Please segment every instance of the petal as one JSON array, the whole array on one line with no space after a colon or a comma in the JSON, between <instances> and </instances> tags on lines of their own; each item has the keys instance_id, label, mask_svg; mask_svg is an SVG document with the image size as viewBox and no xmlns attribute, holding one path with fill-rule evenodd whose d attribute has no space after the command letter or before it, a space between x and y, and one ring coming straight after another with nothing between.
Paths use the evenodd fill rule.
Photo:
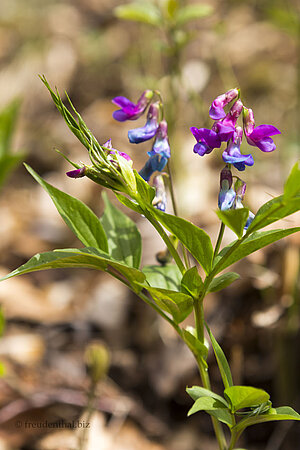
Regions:
<instances>
[{"instance_id":1,"label":"petal","mask_svg":"<svg viewBox=\"0 0 300 450\"><path fill-rule=\"evenodd\" d=\"M130 100L123 96L118 96L114 98L113 97L112 102L121 108L127 109L128 108L133 109L137 106L135 104L130 101Z\"/></svg>"},{"instance_id":2,"label":"petal","mask_svg":"<svg viewBox=\"0 0 300 450\"><path fill-rule=\"evenodd\" d=\"M122 110L116 110L118 111L114 111L113 116L114 119L121 122L128 120L129 118L128 114L127 114Z\"/></svg>"},{"instance_id":3,"label":"petal","mask_svg":"<svg viewBox=\"0 0 300 450\"><path fill-rule=\"evenodd\" d=\"M143 142L153 138L155 135L157 131L158 127L158 125L156 121L149 121L144 127L133 129L128 131L128 137L130 142L135 144Z\"/></svg>"},{"instance_id":4,"label":"petal","mask_svg":"<svg viewBox=\"0 0 300 450\"><path fill-rule=\"evenodd\" d=\"M232 189L228 189L230 190L220 190L220 192L218 198L218 205L219 209L223 211L227 210L231 208L234 202L236 195L235 191Z\"/></svg>"},{"instance_id":5,"label":"petal","mask_svg":"<svg viewBox=\"0 0 300 450\"><path fill-rule=\"evenodd\" d=\"M200 156L204 156L205 154L209 154L212 150L203 142L199 142L196 144L195 145L193 149L193 152L200 155Z\"/></svg>"},{"instance_id":6,"label":"petal","mask_svg":"<svg viewBox=\"0 0 300 450\"><path fill-rule=\"evenodd\" d=\"M209 116L214 120L218 120L224 118L226 115L223 108L219 106L214 105L214 103L213 102L209 110Z\"/></svg>"},{"instance_id":7,"label":"petal","mask_svg":"<svg viewBox=\"0 0 300 450\"><path fill-rule=\"evenodd\" d=\"M249 136L253 141L262 140L260 139L274 135L281 134L281 133L275 126L269 125L258 125Z\"/></svg>"},{"instance_id":8,"label":"petal","mask_svg":"<svg viewBox=\"0 0 300 450\"><path fill-rule=\"evenodd\" d=\"M217 123L215 126L215 127L218 131L218 136L221 142L228 142L231 137L233 136L235 128L234 127L234 126L229 125L225 125L221 123Z\"/></svg>"},{"instance_id":9,"label":"petal","mask_svg":"<svg viewBox=\"0 0 300 450\"><path fill-rule=\"evenodd\" d=\"M256 142L256 145L261 151L266 152L271 152L275 150L276 148L276 146L273 140L270 137L266 137Z\"/></svg>"},{"instance_id":10,"label":"petal","mask_svg":"<svg viewBox=\"0 0 300 450\"><path fill-rule=\"evenodd\" d=\"M211 150L215 148L219 148L221 146L221 142L219 138L219 135L213 130L202 128L198 129L192 126L191 131L198 142L204 142Z\"/></svg>"},{"instance_id":11,"label":"petal","mask_svg":"<svg viewBox=\"0 0 300 450\"><path fill-rule=\"evenodd\" d=\"M169 158L170 156L170 148L168 140L168 138L158 139L158 137L155 141L151 151L152 152L148 152L148 155L158 154L166 158Z\"/></svg>"}]
</instances>

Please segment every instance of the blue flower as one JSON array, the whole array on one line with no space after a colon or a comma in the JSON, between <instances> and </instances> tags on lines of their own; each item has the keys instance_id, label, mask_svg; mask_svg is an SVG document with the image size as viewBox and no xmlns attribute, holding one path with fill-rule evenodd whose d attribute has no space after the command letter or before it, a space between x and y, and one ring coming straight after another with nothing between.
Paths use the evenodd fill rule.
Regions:
<instances>
[{"instance_id":1,"label":"blue flower","mask_svg":"<svg viewBox=\"0 0 300 450\"><path fill-rule=\"evenodd\" d=\"M232 208L233 205L236 197L236 193L232 187L232 175L230 170L226 165L225 168L221 171L220 178L220 189L218 199L218 206L220 210L224 211Z\"/></svg>"},{"instance_id":2,"label":"blue flower","mask_svg":"<svg viewBox=\"0 0 300 450\"><path fill-rule=\"evenodd\" d=\"M170 148L167 131L167 122L164 120L159 123L159 126L157 131L156 138L151 151L147 153L150 156L159 155L163 158L167 159L170 158Z\"/></svg>"},{"instance_id":3,"label":"blue flower","mask_svg":"<svg viewBox=\"0 0 300 450\"><path fill-rule=\"evenodd\" d=\"M167 163L168 159L168 158L165 157L158 154L154 154L148 159L143 168L139 171L139 175L146 181L148 182L152 175L155 171L162 171Z\"/></svg>"},{"instance_id":4,"label":"blue flower","mask_svg":"<svg viewBox=\"0 0 300 450\"><path fill-rule=\"evenodd\" d=\"M245 155L241 154L240 149L243 131L241 127L236 127L236 130L232 139L228 142L227 147L223 153L222 157L225 163L229 163L234 165L239 171L244 171L246 165L251 166L255 163L251 154Z\"/></svg>"},{"instance_id":5,"label":"blue flower","mask_svg":"<svg viewBox=\"0 0 300 450\"><path fill-rule=\"evenodd\" d=\"M147 120L145 126L140 128L133 129L128 131L128 137L130 142L137 144L148 140L154 137L159 127L158 122L159 113L160 109L158 101L157 103L151 104L147 116Z\"/></svg>"}]
</instances>

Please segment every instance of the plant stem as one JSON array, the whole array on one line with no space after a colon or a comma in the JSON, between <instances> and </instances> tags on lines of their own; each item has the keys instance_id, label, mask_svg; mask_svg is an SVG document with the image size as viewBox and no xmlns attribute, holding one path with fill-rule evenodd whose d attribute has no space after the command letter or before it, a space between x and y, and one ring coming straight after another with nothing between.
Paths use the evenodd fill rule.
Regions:
<instances>
[{"instance_id":1,"label":"plant stem","mask_svg":"<svg viewBox=\"0 0 300 450\"><path fill-rule=\"evenodd\" d=\"M225 229L225 225L222 221L221 223L219 233L215 248L213 258L214 260L217 255L219 251L222 240L224 233Z\"/></svg>"},{"instance_id":2,"label":"plant stem","mask_svg":"<svg viewBox=\"0 0 300 450\"><path fill-rule=\"evenodd\" d=\"M94 410L93 404L95 396L95 392L97 384L98 383L92 382L88 395L88 402L85 411L87 415L85 420L87 424L90 423L91 418L93 414ZM84 450L86 449L88 428L84 428L84 429L81 436L79 440L79 446L78 450Z\"/></svg>"}]
</instances>

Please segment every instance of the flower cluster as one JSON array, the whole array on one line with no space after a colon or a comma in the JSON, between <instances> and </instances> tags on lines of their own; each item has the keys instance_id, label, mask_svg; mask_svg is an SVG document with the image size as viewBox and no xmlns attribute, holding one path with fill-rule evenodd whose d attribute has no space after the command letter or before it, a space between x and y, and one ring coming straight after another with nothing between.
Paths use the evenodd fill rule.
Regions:
<instances>
[{"instance_id":1,"label":"flower cluster","mask_svg":"<svg viewBox=\"0 0 300 450\"><path fill-rule=\"evenodd\" d=\"M149 158L144 166L139 173L145 181L149 181L153 173L157 171L160 172L164 169L170 156L170 147L168 137L167 122L161 118L162 114L162 105L161 100L151 103L155 93L146 89L139 99L136 104L124 97L115 97L112 101L121 108L113 113L113 117L119 121L134 120L140 117L146 110L149 105L145 126L129 130L128 135L130 143L136 144L147 141L155 137L152 149L148 153Z\"/></svg>"},{"instance_id":2,"label":"flower cluster","mask_svg":"<svg viewBox=\"0 0 300 450\"><path fill-rule=\"evenodd\" d=\"M227 164L232 164L240 171L245 170L245 166L251 166L255 163L251 154L243 155L240 150L243 134L243 129L247 141L249 145L258 147L263 152L272 152L276 147L271 137L269 137L281 133L278 129L271 125L260 125L256 127L252 110L245 107L239 97L239 89L232 89L227 92L217 97L213 102L210 108L209 113L210 117L215 121L211 129L191 127L191 131L197 142L194 147L193 151L201 156L211 153L214 148L220 148L223 141L228 144L223 153L223 159ZM243 115L243 128L237 125L237 121L241 114ZM234 101L234 102L226 115L224 107Z\"/></svg>"},{"instance_id":3,"label":"flower cluster","mask_svg":"<svg viewBox=\"0 0 300 450\"><path fill-rule=\"evenodd\" d=\"M233 177L228 164L222 170L220 176L220 189L218 199L218 205L219 209L223 211L231 209L239 209L244 207L242 203L245 195L246 187L246 183L238 177L236 177L236 181L233 188ZM251 223L255 215L250 211L247 221L244 228L247 229Z\"/></svg>"}]
</instances>

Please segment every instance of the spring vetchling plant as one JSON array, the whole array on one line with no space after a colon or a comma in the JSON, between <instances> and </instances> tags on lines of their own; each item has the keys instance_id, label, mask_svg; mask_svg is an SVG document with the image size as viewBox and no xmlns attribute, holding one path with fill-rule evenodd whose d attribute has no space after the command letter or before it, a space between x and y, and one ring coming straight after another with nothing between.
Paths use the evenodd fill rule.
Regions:
<instances>
[{"instance_id":1,"label":"spring vetchling plant","mask_svg":"<svg viewBox=\"0 0 300 450\"><path fill-rule=\"evenodd\" d=\"M162 99L159 91L145 90L135 104L123 96L114 98L113 103L119 107L112 116L118 121L134 120L147 113L144 127L132 129L128 133L129 141L134 144L146 141L152 142L145 165L138 173L134 168L132 159L125 153L113 148L111 140L100 145L68 98L70 109L65 106L57 90L52 90L45 77L41 77L55 104L71 131L88 150L91 165L78 164L65 157L75 168L66 174L72 178L86 177L113 192L120 203L141 215L152 224L168 248L158 260L161 264L140 267L142 247L141 236L134 222L114 206L104 193L105 211L100 219L81 201L47 183L27 164L27 169L40 185L47 191L64 221L85 247L61 249L35 255L25 264L5 276L2 280L30 272L54 268L84 267L106 272L124 284L172 326L194 355L201 378L201 386L187 387L187 392L195 402L187 415L203 411L210 415L220 450L232 450L243 432L248 426L270 421L287 420L300 420L300 415L288 406L273 407L268 393L255 387L234 385L228 361L205 320L203 306L206 294L224 289L240 276L234 272L223 272L231 265L254 252L274 242L299 231L300 227L260 231L265 227L299 210L300 206L300 170L298 162L293 168L284 186L283 194L265 203L255 214L243 205L246 183L238 176L246 167L254 164L253 156L242 154L240 148L243 135L250 146L258 147L262 152L270 152L276 149L272 136L281 132L272 125L255 125L253 112L242 103L239 89L232 89L216 98L210 107L209 114L214 121L211 129L191 127L191 131L197 141L193 150L196 155L204 156L225 143L226 147L222 155L225 165L221 172L217 216L220 221L220 231L214 248L208 234L202 229L175 214L166 213L166 185L175 198L169 172L165 173L171 153ZM209 343L205 338L205 329L212 346L224 386L223 396L215 393L211 388L207 359ZM236 234L237 239L221 249L223 233L226 226ZM186 328L180 324L193 312L195 326ZM199 274L198 265L202 267L205 274L203 278ZM230 435L224 433L224 425L229 429ZM234 167L238 175L231 174Z\"/></svg>"}]
</instances>

